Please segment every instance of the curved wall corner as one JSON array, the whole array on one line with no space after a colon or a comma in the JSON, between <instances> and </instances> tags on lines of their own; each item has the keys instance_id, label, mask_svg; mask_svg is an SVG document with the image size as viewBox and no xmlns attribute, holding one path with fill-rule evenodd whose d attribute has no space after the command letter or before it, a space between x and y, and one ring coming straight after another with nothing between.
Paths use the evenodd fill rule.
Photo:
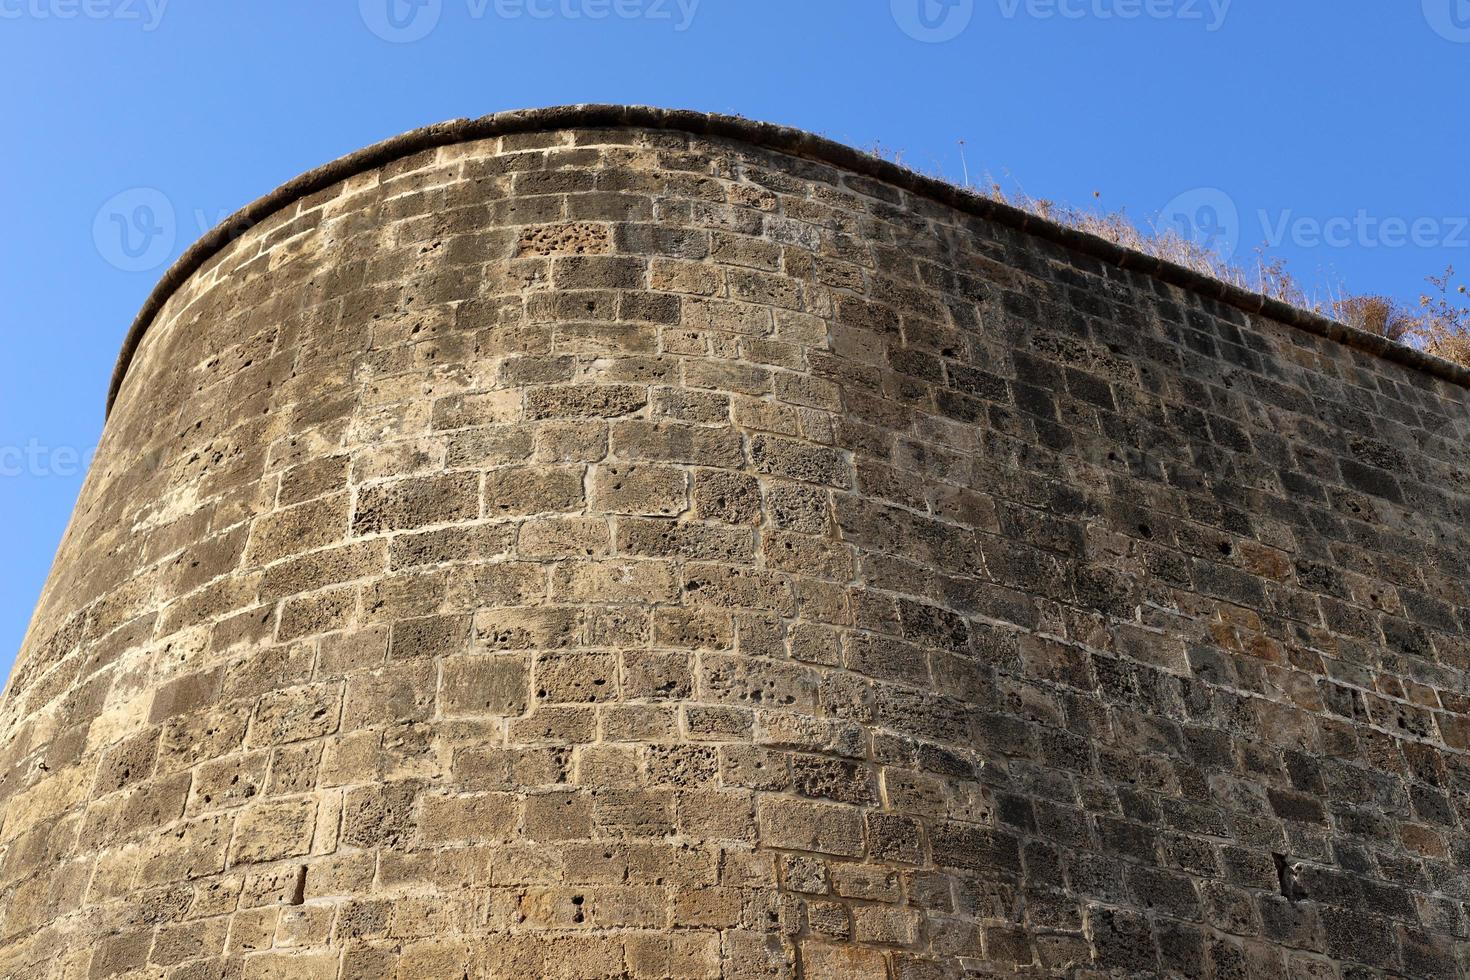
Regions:
<instances>
[{"instance_id":1,"label":"curved wall corner","mask_svg":"<svg viewBox=\"0 0 1470 980\"><path fill-rule=\"evenodd\" d=\"M1450 977L1470 974L1470 597L1470 396L1454 372L1328 328L1245 311L1235 294L1206 296L1176 271L950 193L790 131L710 117L594 106L423 130L293 182L171 272L129 340L103 442L0 708L0 976L32 978L659 978Z\"/></svg>"}]
</instances>

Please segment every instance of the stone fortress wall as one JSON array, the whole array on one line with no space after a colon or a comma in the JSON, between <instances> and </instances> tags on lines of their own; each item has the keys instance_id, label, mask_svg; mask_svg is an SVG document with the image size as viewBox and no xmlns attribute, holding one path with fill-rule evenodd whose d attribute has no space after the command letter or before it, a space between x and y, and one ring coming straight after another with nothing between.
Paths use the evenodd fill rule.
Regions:
<instances>
[{"instance_id":1,"label":"stone fortress wall","mask_svg":"<svg viewBox=\"0 0 1470 980\"><path fill-rule=\"evenodd\" d=\"M127 342L103 442L0 709L0 977L188 980L578 978L1302 977L1347 980L1470 976L1470 572L1470 400L1465 373L784 129L690 113L587 106L432 127L294 181L190 253L162 283Z\"/></svg>"}]
</instances>

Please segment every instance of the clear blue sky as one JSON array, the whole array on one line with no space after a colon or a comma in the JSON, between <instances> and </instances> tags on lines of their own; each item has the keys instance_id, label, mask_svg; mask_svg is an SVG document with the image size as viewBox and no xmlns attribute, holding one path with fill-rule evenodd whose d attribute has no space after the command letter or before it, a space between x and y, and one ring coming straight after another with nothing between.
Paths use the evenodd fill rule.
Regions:
<instances>
[{"instance_id":1,"label":"clear blue sky","mask_svg":"<svg viewBox=\"0 0 1470 980\"><path fill-rule=\"evenodd\" d=\"M124 331L164 266L214 221L294 175L363 145L426 123L514 108L592 101L640 103L734 113L807 128L853 144L903 151L904 162L960 179L962 139L971 173L1012 174L1034 196L1084 204L1097 189L1104 203L1144 217L1199 187L1225 192L1189 195L1171 209L1213 229L1235 208L1242 255L1271 234L1300 274L1329 270L1359 289L1416 298L1425 275L1453 263L1470 272L1470 137L1464 102L1470 90L1470 0L491 0L0 0L0 71L6 151L0 154L0 257L5 349L0 361L0 665L7 673L82 481L73 457L97 442L107 381Z\"/></svg>"}]
</instances>

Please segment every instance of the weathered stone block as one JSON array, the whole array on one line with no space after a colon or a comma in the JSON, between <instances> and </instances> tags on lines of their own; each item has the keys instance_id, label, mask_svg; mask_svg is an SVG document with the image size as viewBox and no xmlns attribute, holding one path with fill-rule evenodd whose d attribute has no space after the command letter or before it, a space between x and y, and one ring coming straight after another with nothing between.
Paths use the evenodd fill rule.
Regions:
<instances>
[{"instance_id":1,"label":"weathered stone block","mask_svg":"<svg viewBox=\"0 0 1470 980\"><path fill-rule=\"evenodd\" d=\"M519 657L473 655L445 660L442 666L438 709L446 717L516 716L524 713L528 702L529 675L526 662Z\"/></svg>"}]
</instances>

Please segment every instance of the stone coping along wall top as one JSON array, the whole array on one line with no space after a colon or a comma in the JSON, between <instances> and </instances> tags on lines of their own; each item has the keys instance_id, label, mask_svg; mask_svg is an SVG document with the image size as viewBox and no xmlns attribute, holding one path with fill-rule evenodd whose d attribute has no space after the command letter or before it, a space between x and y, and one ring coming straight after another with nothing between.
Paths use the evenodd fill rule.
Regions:
<instances>
[{"instance_id":1,"label":"stone coping along wall top","mask_svg":"<svg viewBox=\"0 0 1470 980\"><path fill-rule=\"evenodd\" d=\"M476 119L457 119L417 129L349 154L295 178L241 209L198 240L170 267L147 298L127 334L110 385L107 408L110 413L144 334L173 291L235 237L238 228L251 226L289 204L350 177L423 150L509 134L557 129L622 127L671 130L728 138L847 169L1127 269L1140 271L1249 313L1254 313L1428 373L1455 384L1470 388L1470 369L1173 263L1077 230L935 178L929 177L834 141L800 130L733 116L641 106L588 104L496 113Z\"/></svg>"}]
</instances>

